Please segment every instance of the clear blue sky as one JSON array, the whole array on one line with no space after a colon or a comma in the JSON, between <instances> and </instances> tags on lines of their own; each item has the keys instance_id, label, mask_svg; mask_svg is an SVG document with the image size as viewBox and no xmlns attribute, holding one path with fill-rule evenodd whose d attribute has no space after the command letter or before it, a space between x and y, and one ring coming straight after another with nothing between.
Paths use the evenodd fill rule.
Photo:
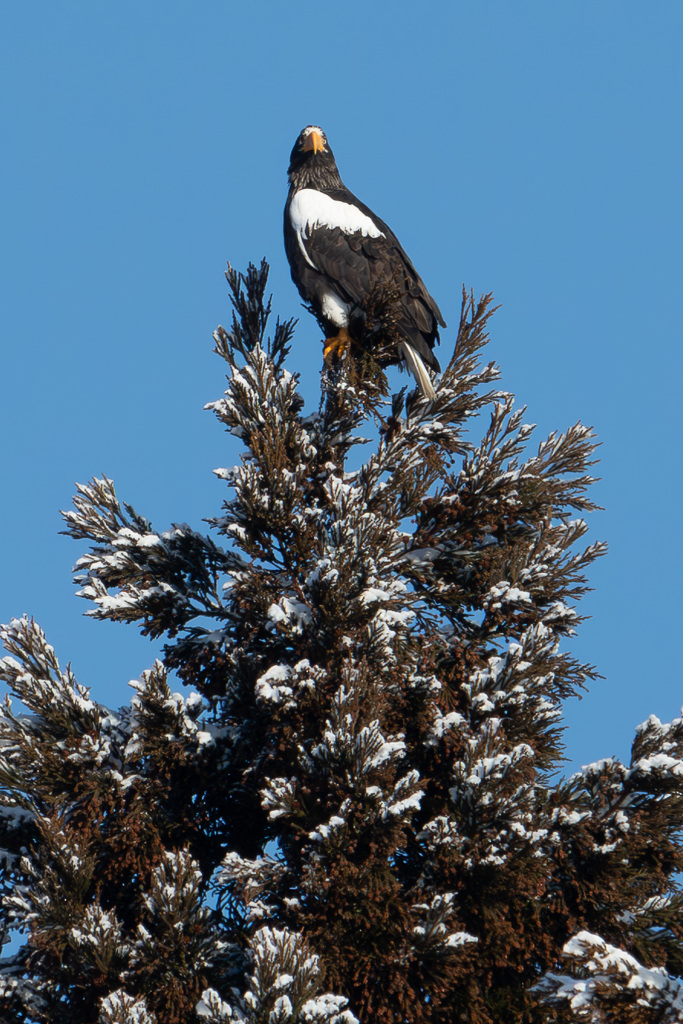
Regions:
<instances>
[{"instance_id":1,"label":"clear blue sky","mask_svg":"<svg viewBox=\"0 0 683 1024\"><path fill-rule=\"evenodd\" d=\"M681 547L677 540L683 495L680 470L681 288L681 46L683 7L679 0L573 0L344 3L118 2L3 4L0 15L1 387L0 619L32 613L96 699L115 705L128 699L127 681L147 666L159 649L127 627L88 621L71 585L70 567L83 549L57 533L75 483L104 472L115 479L119 493L160 528L216 514L226 491L210 470L236 462L239 448L201 407L222 393L222 364L212 353L211 331L228 316L224 264L270 259L275 309L283 316L304 315L291 358L311 405L318 399L319 330L300 308L281 246L281 219L288 155L299 128L312 121L326 128L345 182L395 229L452 326L457 322L461 283L500 301L489 352L541 431L564 427L580 419L595 426L604 444L597 498L608 510L593 517L592 536L608 540L611 553L592 571L591 615L573 649L606 675L586 699L569 707L568 754L579 763L615 753L627 757L634 726L652 712L669 720L683 701L679 668Z\"/></svg>"}]
</instances>

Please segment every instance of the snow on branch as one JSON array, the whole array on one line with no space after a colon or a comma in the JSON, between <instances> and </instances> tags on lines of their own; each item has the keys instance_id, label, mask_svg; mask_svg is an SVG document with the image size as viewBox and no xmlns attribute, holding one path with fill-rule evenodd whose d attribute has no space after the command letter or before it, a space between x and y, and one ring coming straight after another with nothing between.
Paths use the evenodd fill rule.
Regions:
<instances>
[{"instance_id":1,"label":"snow on branch","mask_svg":"<svg viewBox=\"0 0 683 1024\"><path fill-rule=\"evenodd\" d=\"M343 997L320 992L320 980L319 957L311 953L303 937L286 929L263 927L252 936L250 943L253 965L248 989L242 998L235 992L229 1002L213 989L205 990L197 1009L198 1017L207 1024L223 1024L228 1021L237 1024L262 1024L265 1020L271 1024L359 1024L353 1014L346 1007L349 1001Z\"/></svg>"},{"instance_id":2,"label":"snow on branch","mask_svg":"<svg viewBox=\"0 0 683 1024\"><path fill-rule=\"evenodd\" d=\"M117 989L101 1000L98 1024L156 1024L157 1020L156 1016L150 1012L144 998L134 998L121 989Z\"/></svg>"},{"instance_id":3,"label":"snow on branch","mask_svg":"<svg viewBox=\"0 0 683 1024\"><path fill-rule=\"evenodd\" d=\"M274 929L266 927L255 933L251 941L255 967L250 978L250 985L244 999L255 1020L266 1019L273 1024L287 1024L291 1021L300 1024L357 1024L356 1018L346 1008L348 999L330 994L319 994L319 957L311 953L302 937L285 929Z\"/></svg>"},{"instance_id":4,"label":"snow on branch","mask_svg":"<svg viewBox=\"0 0 683 1024\"><path fill-rule=\"evenodd\" d=\"M222 619L224 612L220 596L221 581L228 572L243 566L239 556L218 546L214 541L181 523L162 533L154 532L149 521L138 515L131 506L120 503L112 481L104 477L78 487L73 510L62 512L70 537L95 541L92 551L80 558L75 566L75 581L81 585L80 596L93 601L96 607L86 614L96 618L143 623L143 632L155 637L166 631L171 637L192 618L201 615Z\"/></svg>"},{"instance_id":5,"label":"snow on branch","mask_svg":"<svg viewBox=\"0 0 683 1024\"><path fill-rule=\"evenodd\" d=\"M566 943L563 950L565 960L572 973L566 975L549 973L535 986L535 990L548 1005L569 1008L576 1021L602 1022L617 1021L650 1022L660 1024L679 1024L683 1016L683 983L659 967L647 968L626 951L615 947L596 935L583 930Z\"/></svg>"}]
</instances>

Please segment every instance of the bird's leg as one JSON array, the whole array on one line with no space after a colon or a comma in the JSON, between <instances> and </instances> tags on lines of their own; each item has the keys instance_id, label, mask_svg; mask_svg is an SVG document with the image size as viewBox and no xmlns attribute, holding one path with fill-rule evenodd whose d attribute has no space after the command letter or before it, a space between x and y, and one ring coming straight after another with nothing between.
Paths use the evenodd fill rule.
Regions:
<instances>
[{"instance_id":1,"label":"bird's leg","mask_svg":"<svg viewBox=\"0 0 683 1024\"><path fill-rule=\"evenodd\" d=\"M330 362L332 357L341 358L346 350L351 344L351 337L346 327L342 327L336 336L325 339L323 353L324 359L326 363Z\"/></svg>"}]
</instances>

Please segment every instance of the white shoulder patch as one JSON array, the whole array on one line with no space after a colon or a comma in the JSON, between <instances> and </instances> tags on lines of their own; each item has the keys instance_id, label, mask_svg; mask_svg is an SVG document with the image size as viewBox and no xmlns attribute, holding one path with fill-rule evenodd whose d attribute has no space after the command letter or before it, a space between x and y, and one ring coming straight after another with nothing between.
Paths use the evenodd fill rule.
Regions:
<instances>
[{"instance_id":1,"label":"white shoulder patch","mask_svg":"<svg viewBox=\"0 0 683 1024\"><path fill-rule=\"evenodd\" d=\"M300 242L307 237L312 229L318 226L337 228L346 234L358 233L371 237L380 237L384 234L369 217L354 205L333 199L326 194L315 189L302 189L295 194L290 207L290 220Z\"/></svg>"}]
</instances>

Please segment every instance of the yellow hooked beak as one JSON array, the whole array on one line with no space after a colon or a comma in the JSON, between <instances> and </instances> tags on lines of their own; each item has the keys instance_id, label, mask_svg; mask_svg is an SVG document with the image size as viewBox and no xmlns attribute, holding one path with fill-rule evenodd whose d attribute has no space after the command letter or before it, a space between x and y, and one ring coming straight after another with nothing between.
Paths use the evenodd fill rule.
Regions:
<instances>
[{"instance_id":1,"label":"yellow hooked beak","mask_svg":"<svg viewBox=\"0 0 683 1024\"><path fill-rule=\"evenodd\" d=\"M325 152L325 147L322 135L316 131L312 131L305 140L303 147L303 151L313 151L315 155L319 152Z\"/></svg>"}]
</instances>

